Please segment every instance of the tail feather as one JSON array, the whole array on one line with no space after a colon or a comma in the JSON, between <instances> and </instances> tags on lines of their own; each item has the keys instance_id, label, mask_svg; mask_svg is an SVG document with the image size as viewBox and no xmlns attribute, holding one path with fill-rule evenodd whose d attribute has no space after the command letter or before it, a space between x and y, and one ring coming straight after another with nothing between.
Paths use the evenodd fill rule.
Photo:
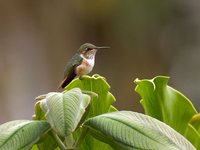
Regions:
<instances>
[{"instance_id":1,"label":"tail feather","mask_svg":"<svg viewBox=\"0 0 200 150\"><path fill-rule=\"evenodd\" d=\"M58 87L58 89L64 88L66 85L66 79L67 78L63 79L60 83Z\"/></svg>"},{"instance_id":2,"label":"tail feather","mask_svg":"<svg viewBox=\"0 0 200 150\"><path fill-rule=\"evenodd\" d=\"M76 76L75 72L74 74L73 72L70 76L66 76L61 82L58 87L58 89L61 89L62 87L62 89L66 87Z\"/></svg>"}]
</instances>

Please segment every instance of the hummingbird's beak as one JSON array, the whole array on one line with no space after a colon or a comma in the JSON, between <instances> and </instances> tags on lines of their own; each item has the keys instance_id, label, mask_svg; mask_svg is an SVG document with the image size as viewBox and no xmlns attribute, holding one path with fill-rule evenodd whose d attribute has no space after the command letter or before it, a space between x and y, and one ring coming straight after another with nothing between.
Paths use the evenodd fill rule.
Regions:
<instances>
[{"instance_id":1,"label":"hummingbird's beak","mask_svg":"<svg viewBox=\"0 0 200 150\"><path fill-rule=\"evenodd\" d=\"M100 47L96 47L96 49L107 49L111 48L107 46L104 46Z\"/></svg>"}]
</instances>

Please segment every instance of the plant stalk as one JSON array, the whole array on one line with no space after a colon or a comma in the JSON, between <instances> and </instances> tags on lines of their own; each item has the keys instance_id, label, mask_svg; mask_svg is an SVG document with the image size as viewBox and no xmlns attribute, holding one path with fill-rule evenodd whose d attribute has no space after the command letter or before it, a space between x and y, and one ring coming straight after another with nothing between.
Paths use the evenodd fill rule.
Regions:
<instances>
[{"instance_id":1,"label":"plant stalk","mask_svg":"<svg viewBox=\"0 0 200 150\"><path fill-rule=\"evenodd\" d=\"M52 129L51 131L52 133L59 146L61 150L66 150L67 149L63 142L62 141L58 136Z\"/></svg>"}]
</instances>

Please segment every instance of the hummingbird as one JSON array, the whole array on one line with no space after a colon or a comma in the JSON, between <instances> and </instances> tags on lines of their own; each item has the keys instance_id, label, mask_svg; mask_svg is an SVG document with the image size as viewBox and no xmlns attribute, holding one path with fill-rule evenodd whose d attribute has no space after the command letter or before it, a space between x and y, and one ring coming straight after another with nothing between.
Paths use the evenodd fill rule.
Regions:
<instances>
[{"instance_id":1,"label":"hummingbird","mask_svg":"<svg viewBox=\"0 0 200 150\"><path fill-rule=\"evenodd\" d=\"M74 78L79 77L83 75L89 74L92 70L94 66L95 62L95 58L96 52L100 49L104 49L111 48L106 46L99 47L94 45L90 43L86 43L80 46L80 47L75 54L69 61L66 66L64 72L64 78L61 82L58 88L63 88L71 82Z\"/></svg>"}]
</instances>

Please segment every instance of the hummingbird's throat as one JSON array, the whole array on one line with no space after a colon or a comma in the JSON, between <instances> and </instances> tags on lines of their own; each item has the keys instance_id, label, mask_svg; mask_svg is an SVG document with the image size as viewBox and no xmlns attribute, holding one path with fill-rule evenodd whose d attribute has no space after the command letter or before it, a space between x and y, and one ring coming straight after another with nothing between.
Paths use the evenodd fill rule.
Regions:
<instances>
[{"instance_id":1,"label":"hummingbird's throat","mask_svg":"<svg viewBox=\"0 0 200 150\"><path fill-rule=\"evenodd\" d=\"M87 51L81 55L83 56L81 57L84 57L86 59L94 59L95 55L97 51L96 49L92 49L94 50Z\"/></svg>"}]
</instances>

